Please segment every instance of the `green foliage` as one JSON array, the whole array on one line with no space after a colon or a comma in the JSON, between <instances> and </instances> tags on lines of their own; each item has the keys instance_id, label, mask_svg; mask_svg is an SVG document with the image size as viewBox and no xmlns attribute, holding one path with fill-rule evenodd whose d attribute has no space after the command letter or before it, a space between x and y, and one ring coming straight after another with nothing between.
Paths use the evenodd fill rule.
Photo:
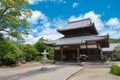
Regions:
<instances>
[{"instance_id":1,"label":"green foliage","mask_svg":"<svg viewBox=\"0 0 120 80\"><path fill-rule=\"evenodd\" d=\"M8 65L12 64L16 64L20 59L20 58L25 56L27 61L38 61L42 59L43 55L41 54L46 48L46 50L49 54L48 55L48 59L53 60L54 58L54 52L53 48L48 46L44 45L44 41L46 41L45 39L41 38L39 40L35 45L26 44L22 44L15 42L12 41L8 39L1 38L3 36L0 36L0 60L1 62Z\"/></svg>"},{"instance_id":2,"label":"green foliage","mask_svg":"<svg viewBox=\"0 0 120 80\"><path fill-rule=\"evenodd\" d=\"M35 46L38 51L42 53L44 50L44 48L45 50L47 46L45 44L44 46L44 41L45 41L47 40L43 39L43 37L39 39L37 43L35 43Z\"/></svg>"},{"instance_id":3,"label":"green foliage","mask_svg":"<svg viewBox=\"0 0 120 80\"><path fill-rule=\"evenodd\" d=\"M111 73L116 75L120 75L120 66L119 66L116 64L112 64L111 69L110 73L111 71Z\"/></svg>"},{"instance_id":4,"label":"green foliage","mask_svg":"<svg viewBox=\"0 0 120 80\"><path fill-rule=\"evenodd\" d=\"M120 43L120 39L110 39L110 43Z\"/></svg>"},{"instance_id":5,"label":"green foliage","mask_svg":"<svg viewBox=\"0 0 120 80\"><path fill-rule=\"evenodd\" d=\"M120 46L116 46L118 47L115 47L114 52L114 56L118 59L120 60Z\"/></svg>"},{"instance_id":6,"label":"green foliage","mask_svg":"<svg viewBox=\"0 0 120 80\"><path fill-rule=\"evenodd\" d=\"M41 53L45 50L49 53L48 55L48 59L54 59L54 52L53 48L45 45L44 42L48 40L43 39L43 37L39 39L38 42L35 43L35 48ZM41 55L41 56L42 56L43 55Z\"/></svg>"},{"instance_id":7,"label":"green foliage","mask_svg":"<svg viewBox=\"0 0 120 80\"><path fill-rule=\"evenodd\" d=\"M42 56L39 55L35 57L34 61L38 61L42 60Z\"/></svg>"},{"instance_id":8,"label":"green foliage","mask_svg":"<svg viewBox=\"0 0 120 80\"><path fill-rule=\"evenodd\" d=\"M47 50L49 54L48 55L48 59L53 60L54 60L54 49L52 47L48 47L47 45L46 51Z\"/></svg>"},{"instance_id":9,"label":"green foliage","mask_svg":"<svg viewBox=\"0 0 120 80\"><path fill-rule=\"evenodd\" d=\"M24 32L25 34L27 30L26 29L30 28L30 26L28 22L27 23L27 18L30 18L32 14L31 10L26 8L27 5L29 5L28 0L0 0L0 4L1 2L0 7L0 31L3 31L8 33L9 35L18 39L22 39L22 35ZM19 29L22 28L22 31ZM24 17L21 16L25 15L24 16Z\"/></svg>"},{"instance_id":10,"label":"green foliage","mask_svg":"<svg viewBox=\"0 0 120 80\"><path fill-rule=\"evenodd\" d=\"M9 40L3 39L5 40L0 41L0 61L5 64L14 64L18 61L22 54L22 52L17 46L15 43Z\"/></svg>"},{"instance_id":11,"label":"green foliage","mask_svg":"<svg viewBox=\"0 0 120 80\"><path fill-rule=\"evenodd\" d=\"M27 61L29 61L36 60L36 59L39 55L38 51L37 50L34 46L29 44L26 44L22 46L23 48L24 56L25 56ZM37 60L38 60L38 59L37 58Z\"/></svg>"},{"instance_id":12,"label":"green foliage","mask_svg":"<svg viewBox=\"0 0 120 80\"><path fill-rule=\"evenodd\" d=\"M3 36L5 36L4 32L8 34L8 36L9 34L8 39L10 36L15 38L19 41L17 42L23 43L23 39L22 34L27 34L27 29L31 28L30 27L29 22L28 24L27 19L31 17L32 15L32 14L31 10L26 7L29 5L28 0L0 0L0 32L2 31L2 33L0 33L0 57L0 61L2 61L2 63L9 63L7 64L16 63L18 61L21 56L25 55L22 50L23 50L22 45L21 45L17 43L15 43L9 40L4 39ZM35 50L31 49L32 52L35 52ZM26 52L27 54L27 51Z\"/></svg>"},{"instance_id":13,"label":"green foliage","mask_svg":"<svg viewBox=\"0 0 120 80\"><path fill-rule=\"evenodd\" d=\"M105 55L103 55L103 60L106 61L107 61L108 57Z\"/></svg>"}]
</instances>

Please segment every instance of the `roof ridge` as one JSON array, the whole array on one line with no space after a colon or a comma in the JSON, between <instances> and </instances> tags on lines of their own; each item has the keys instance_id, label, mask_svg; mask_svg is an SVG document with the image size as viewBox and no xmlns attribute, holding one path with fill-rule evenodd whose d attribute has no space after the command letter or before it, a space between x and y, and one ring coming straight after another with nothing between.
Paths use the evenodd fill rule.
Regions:
<instances>
[{"instance_id":1,"label":"roof ridge","mask_svg":"<svg viewBox=\"0 0 120 80\"><path fill-rule=\"evenodd\" d=\"M91 22L89 23L92 23L90 18L86 18L78 20L67 22L69 23L67 24L72 23L83 21L88 20Z\"/></svg>"}]
</instances>

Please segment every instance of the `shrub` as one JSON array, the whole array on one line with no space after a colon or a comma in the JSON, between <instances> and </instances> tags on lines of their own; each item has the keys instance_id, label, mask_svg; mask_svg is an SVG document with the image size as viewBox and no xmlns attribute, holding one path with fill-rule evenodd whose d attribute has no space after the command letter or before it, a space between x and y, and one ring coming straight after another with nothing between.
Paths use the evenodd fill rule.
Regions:
<instances>
[{"instance_id":1,"label":"shrub","mask_svg":"<svg viewBox=\"0 0 120 80\"><path fill-rule=\"evenodd\" d=\"M36 48L32 45L28 44L24 44L23 47L23 52L25 53L24 56L25 56L27 61L31 61L35 60L35 59L39 54Z\"/></svg>"},{"instance_id":2,"label":"shrub","mask_svg":"<svg viewBox=\"0 0 120 80\"><path fill-rule=\"evenodd\" d=\"M103 57L103 61L107 61L107 56L105 54Z\"/></svg>"},{"instance_id":3,"label":"shrub","mask_svg":"<svg viewBox=\"0 0 120 80\"><path fill-rule=\"evenodd\" d=\"M34 61L38 61L42 60L42 56L37 56L34 60Z\"/></svg>"},{"instance_id":4,"label":"shrub","mask_svg":"<svg viewBox=\"0 0 120 80\"><path fill-rule=\"evenodd\" d=\"M110 73L111 71L111 73L116 75L120 75L120 66L119 66L116 64L112 64L111 69Z\"/></svg>"},{"instance_id":5,"label":"shrub","mask_svg":"<svg viewBox=\"0 0 120 80\"><path fill-rule=\"evenodd\" d=\"M18 61L22 54L22 52L17 46L15 43L9 40L4 39L4 40L0 42L0 60L2 64L7 65L16 64L17 60Z\"/></svg>"},{"instance_id":6,"label":"shrub","mask_svg":"<svg viewBox=\"0 0 120 80\"><path fill-rule=\"evenodd\" d=\"M114 52L114 56L116 59L114 60L120 60L120 46L116 46L118 47L115 47Z\"/></svg>"}]
</instances>

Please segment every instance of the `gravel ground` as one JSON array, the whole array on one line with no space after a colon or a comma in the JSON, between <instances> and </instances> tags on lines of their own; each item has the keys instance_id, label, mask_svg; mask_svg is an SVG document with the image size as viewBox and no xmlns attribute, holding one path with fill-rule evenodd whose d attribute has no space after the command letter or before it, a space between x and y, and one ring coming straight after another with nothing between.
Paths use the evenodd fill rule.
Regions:
<instances>
[{"instance_id":1,"label":"gravel ground","mask_svg":"<svg viewBox=\"0 0 120 80\"><path fill-rule=\"evenodd\" d=\"M74 75L70 78L67 80L120 80L120 76L117 76L110 73L110 68L96 67L84 67L83 69L76 74Z\"/></svg>"},{"instance_id":2,"label":"gravel ground","mask_svg":"<svg viewBox=\"0 0 120 80\"><path fill-rule=\"evenodd\" d=\"M45 71L41 70L41 67L43 66L37 64L36 62L34 66L34 63L31 63L31 66L30 64L26 64L22 66L11 68L0 68L0 80L64 80L68 77L74 73L78 71L82 68L81 66L77 66L76 64L76 66L68 65L51 65L53 64L46 65L48 69Z\"/></svg>"},{"instance_id":3,"label":"gravel ground","mask_svg":"<svg viewBox=\"0 0 120 80\"><path fill-rule=\"evenodd\" d=\"M18 80L66 80L66 78L67 78L73 74L74 73L75 73L81 69L83 67L78 66L74 66L64 65L58 65L60 66L49 70L46 72L40 73L42 74L39 73L35 75L31 75L30 77L28 76L24 77Z\"/></svg>"},{"instance_id":4,"label":"gravel ground","mask_svg":"<svg viewBox=\"0 0 120 80\"><path fill-rule=\"evenodd\" d=\"M80 67L82 66L73 65L75 66L69 65L52 65L50 64L46 66L48 67L47 71L45 71L41 70L41 64L38 62L34 62L32 63L28 63L21 66L15 67L7 67L9 68L4 67L0 68L0 80L120 80L120 76L117 76L110 73L110 68L102 66L97 65L91 66L84 66L84 68ZM77 72L76 74L72 75L73 73ZM120 66L120 62L116 62L119 64ZM70 76L72 77L69 77Z\"/></svg>"}]
</instances>

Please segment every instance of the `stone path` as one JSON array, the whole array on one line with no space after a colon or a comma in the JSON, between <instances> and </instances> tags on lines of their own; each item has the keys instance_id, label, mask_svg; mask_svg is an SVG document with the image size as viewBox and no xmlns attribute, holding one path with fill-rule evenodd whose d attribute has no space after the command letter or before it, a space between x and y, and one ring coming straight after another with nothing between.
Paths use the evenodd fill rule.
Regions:
<instances>
[{"instance_id":1,"label":"stone path","mask_svg":"<svg viewBox=\"0 0 120 80\"><path fill-rule=\"evenodd\" d=\"M20 69L4 71L5 72L0 71L0 80L64 80L68 77L74 73L78 71L82 68L81 66L77 66L65 65L48 65L48 70L46 71L41 70L41 67L37 67L39 66L32 68Z\"/></svg>"},{"instance_id":2,"label":"stone path","mask_svg":"<svg viewBox=\"0 0 120 80\"><path fill-rule=\"evenodd\" d=\"M110 73L110 68L104 67L84 67L83 69L76 74L71 77L68 79L66 80L120 80L120 76L117 76Z\"/></svg>"}]
</instances>

